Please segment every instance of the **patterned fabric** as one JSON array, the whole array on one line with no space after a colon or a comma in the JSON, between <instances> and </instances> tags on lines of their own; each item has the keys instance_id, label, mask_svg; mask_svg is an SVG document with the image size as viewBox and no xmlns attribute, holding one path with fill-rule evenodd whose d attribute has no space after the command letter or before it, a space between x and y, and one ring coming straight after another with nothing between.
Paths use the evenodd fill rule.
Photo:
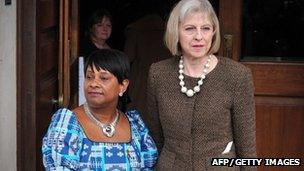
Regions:
<instances>
[{"instance_id":1,"label":"patterned fabric","mask_svg":"<svg viewBox=\"0 0 304 171\"><path fill-rule=\"evenodd\" d=\"M135 110L126 112L126 115L130 123L132 140L130 142L122 143L109 143L92 141L86 137L84 131L80 125L75 114L71 111L67 109L59 109L53 116L47 133L44 137L42 146L43 162L46 170L105 170L110 171L149 170L154 170L153 168L156 162L158 153L157 154L157 149L153 140L149 134L147 128L143 122L138 111Z\"/></svg>"}]
</instances>

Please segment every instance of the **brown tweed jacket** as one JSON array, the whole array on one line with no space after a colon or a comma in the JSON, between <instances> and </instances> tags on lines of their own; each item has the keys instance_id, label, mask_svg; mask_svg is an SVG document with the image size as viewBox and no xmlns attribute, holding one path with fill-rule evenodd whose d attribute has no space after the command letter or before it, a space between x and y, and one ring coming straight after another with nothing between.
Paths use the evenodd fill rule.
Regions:
<instances>
[{"instance_id":1,"label":"brown tweed jacket","mask_svg":"<svg viewBox=\"0 0 304 171\"><path fill-rule=\"evenodd\" d=\"M147 90L148 114L146 121L161 153L160 154L157 165L157 170L171 171L184 170L254 170L257 168L249 167L248 168L211 166L211 158L221 157L228 158L251 158L256 157L255 136L255 121L254 94L252 78L250 70L241 64L224 57L218 57L219 62L215 68L206 77L200 91L191 98L180 92L180 88L178 76L178 58L174 57L151 65L149 74ZM197 83L197 79L185 75L185 82L187 87L194 87ZM227 154L222 154L230 140L234 142L232 148Z\"/></svg>"}]
</instances>

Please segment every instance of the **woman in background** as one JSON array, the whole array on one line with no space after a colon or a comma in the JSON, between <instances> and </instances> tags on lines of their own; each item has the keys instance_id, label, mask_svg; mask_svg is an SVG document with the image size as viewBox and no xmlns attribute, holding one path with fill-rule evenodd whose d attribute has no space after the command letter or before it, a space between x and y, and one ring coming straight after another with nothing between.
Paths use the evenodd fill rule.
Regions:
<instances>
[{"instance_id":1,"label":"woman in background","mask_svg":"<svg viewBox=\"0 0 304 171\"><path fill-rule=\"evenodd\" d=\"M85 35L86 36L84 41L82 43L80 53L86 58L92 52L99 49L110 49L110 47L107 43L106 41L108 40L111 35L112 31L112 17L108 11L104 9L99 9L92 14L89 19Z\"/></svg>"}]
</instances>

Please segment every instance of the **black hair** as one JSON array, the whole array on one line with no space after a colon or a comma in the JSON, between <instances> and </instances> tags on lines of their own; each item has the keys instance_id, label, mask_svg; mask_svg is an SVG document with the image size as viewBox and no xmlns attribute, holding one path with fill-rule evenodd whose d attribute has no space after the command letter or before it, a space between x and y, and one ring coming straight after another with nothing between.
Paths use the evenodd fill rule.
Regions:
<instances>
[{"instance_id":1,"label":"black hair","mask_svg":"<svg viewBox=\"0 0 304 171\"><path fill-rule=\"evenodd\" d=\"M111 14L105 9L99 9L95 11L90 17L88 21L87 30L88 35L90 35L90 31L93 26L94 25L103 21L101 20L105 17L109 18L109 19L112 25L113 23L113 22Z\"/></svg>"},{"instance_id":2,"label":"black hair","mask_svg":"<svg viewBox=\"0 0 304 171\"><path fill-rule=\"evenodd\" d=\"M124 79L129 79L130 71L130 64L128 59L130 59L122 52L117 50L111 49L98 49L100 50L93 51L88 57L85 63L84 72L85 74L89 66L92 70L94 65L98 71L101 69L108 71L114 75L117 79L119 84L122 84ZM128 95L128 89L123 95L123 96L119 98L118 105L117 107L122 111L125 112L127 107L127 105L130 101L130 99Z\"/></svg>"}]
</instances>

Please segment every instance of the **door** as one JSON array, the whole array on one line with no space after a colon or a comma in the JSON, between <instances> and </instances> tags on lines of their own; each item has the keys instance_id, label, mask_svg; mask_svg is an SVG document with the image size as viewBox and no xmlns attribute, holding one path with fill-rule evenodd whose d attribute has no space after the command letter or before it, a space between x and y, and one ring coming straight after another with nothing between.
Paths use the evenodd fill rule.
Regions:
<instances>
[{"instance_id":1,"label":"door","mask_svg":"<svg viewBox=\"0 0 304 171\"><path fill-rule=\"evenodd\" d=\"M52 114L59 107L69 107L73 105L73 95L70 90L70 69L75 60L73 56L77 51L78 41L73 39L78 37L73 31L77 25L78 20L77 15L78 1L42 0L19 0L17 12L18 17L17 25L18 43L17 47L18 51L17 62L18 73L17 80L17 105L17 166L18 170L43 170L41 154L41 142L49 124ZM74 18L67 18L73 13ZM73 44L70 44L71 40L73 40Z\"/></svg>"},{"instance_id":2,"label":"door","mask_svg":"<svg viewBox=\"0 0 304 171\"><path fill-rule=\"evenodd\" d=\"M52 99L54 102L58 97L58 68L59 60L58 56L59 50L59 0L54 1L50 0L45 1L39 0L19 0L18 3L18 55L17 59L18 63L18 74L17 78L18 82L18 92L17 97L18 101L17 114L18 125L17 132L17 156L18 170L42 170L41 149L41 143L42 137L46 129L51 117L51 113L56 110L57 106L52 103Z\"/></svg>"},{"instance_id":3,"label":"door","mask_svg":"<svg viewBox=\"0 0 304 171\"><path fill-rule=\"evenodd\" d=\"M35 118L36 122L36 170L43 170L42 164L41 151L41 144L42 138L47 128L51 117L53 112L59 107L57 102L60 98L59 89L58 85L61 80L61 78L58 79L58 72L60 60L59 59L59 48L58 43L60 39L59 35L60 31L59 18L60 17L59 12L59 0L51 1L53 0L39 0L36 2L37 6L37 16L36 29L37 41L36 48L37 46L36 67L36 103L35 101L36 109L36 114Z\"/></svg>"},{"instance_id":4,"label":"door","mask_svg":"<svg viewBox=\"0 0 304 171\"><path fill-rule=\"evenodd\" d=\"M300 18L297 14L303 6L299 1L261 1L239 0L218 0L219 16L222 34L222 47L220 51L220 55L225 55L246 65L252 70L255 89L256 119L257 153L258 157L273 158L301 158L303 163L304 155L304 66L303 60L304 58L303 48L299 45L294 44L297 40L296 31L292 30L292 23L286 24L287 21L293 19L292 22L299 22L298 27L303 28L303 21L295 19ZM294 167L259 167L259 170L304 170L304 165L300 166ZM285 23L280 23L280 21L275 19L275 15L282 19ZM290 41L286 32L294 37ZM288 20L284 21L284 16L288 16ZM275 32L280 29L284 32ZM287 46L292 43L294 46ZM267 17L272 17L268 21ZM271 30L274 26L276 29ZM303 33L299 35L303 37Z\"/></svg>"}]
</instances>

